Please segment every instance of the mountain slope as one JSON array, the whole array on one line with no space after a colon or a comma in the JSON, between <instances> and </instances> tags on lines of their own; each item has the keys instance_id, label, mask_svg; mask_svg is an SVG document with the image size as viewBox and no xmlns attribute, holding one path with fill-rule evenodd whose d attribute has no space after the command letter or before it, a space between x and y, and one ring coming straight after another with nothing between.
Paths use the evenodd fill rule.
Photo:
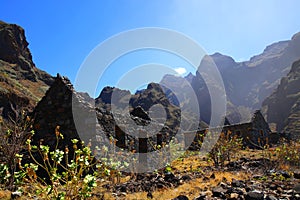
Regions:
<instances>
[{"instance_id":1,"label":"mountain slope","mask_svg":"<svg viewBox=\"0 0 300 200\"><path fill-rule=\"evenodd\" d=\"M277 131L282 132L289 133L294 138L300 138L300 59L293 64L291 69L287 76L281 79L280 84L274 93L267 98L263 103L263 109L267 117L268 122L276 124Z\"/></svg>"},{"instance_id":2,"label":"mountain slope","mask_svg":"<svg viewBox=\"0 0 300 200\"><path fill-rule=\"evenodd\" d=\"M237 63L232 58L218 54L211 55L213 58L223 78L227 94L230 100L234 105L241 106L245 106L254 109L260 108L262 101L273 92L276 87L278 86L280 79L288 73L293 62L297 60L300 56L300 33L296 33L290 41L283 41L275 43L266 47L263 53L252 57L249 61Z\"/></svg>"},{"instance_id":3,"label":"mountain slope","mask_svg":"<svg viewBox=\"0 0 300 200\"><path fill-rule=\"evenodd\" d=\"M34 107L44 94L53 81L53 78L47 73L36 68L32 60L32 58L25 35L24 30L19 26L12 24L8 24L0 21L0 108L3 107L3 116L8 117L9 113L12 111L11 106L22 108L30 110Z\"/></svg>"},{"instance_id":4,"label":"mountain slope","mask_svg":"<svg viewBox=\"0 0 300 200\"><path fill-rule=\"evenodd\" d=\"M300 58L300 33L298 33L293 36L291 40L278 42L268 46L265 49L261 54L254 56L248 61L242 62L237 62L230 57L219 53L214 53L211 57L215 63L223 79L224 84L228 101L228 118L231 123L236 123L244 121L251 117L249 114L254 110L260 108L264 99L270 95L275 90L279 83L281 78L287 74L293 62ZM186 80L190 83L197 95L202 116L207 123L210 118L210 98L206 84L200 74L196 72L196 75L189 74ZM173 87L183 88L182 82L178 77L176 82L176 77L165 76L161 82L164 83L173 82ZM183 90L181 95L188 96ZM201 63L202 67L206 67L205 64Z\"/></svg>"}]
</instances>

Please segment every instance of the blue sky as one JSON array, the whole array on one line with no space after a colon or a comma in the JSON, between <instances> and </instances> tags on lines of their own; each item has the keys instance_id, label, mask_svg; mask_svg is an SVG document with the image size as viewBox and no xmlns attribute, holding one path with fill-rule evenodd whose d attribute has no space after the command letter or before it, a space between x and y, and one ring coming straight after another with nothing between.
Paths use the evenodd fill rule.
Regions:
<instances>
[{"instance_id":1,"label":"blue sky","mask_svg":"<svg viewBox=\"0 0 300 200\"><path fill-rule=\"evenodd\" d=\"M249 1L233 0L213 0L209 1L183 0L138 0L99 0L81 1L77 0L55 1L30 1L0 0L0 20L21 25L25 30L30 49L37 67L42 69L53 75L58 72L69 77L73 82L80 66L88 54L100 43L112 36L126 30L145 27L158 27L176 30L194 39L210 54L217 52L231 56L236 60L248 60L251 56L261 53L266 46L277 41L290 39L294 33L300 31L300 1L294 0L253 0ZM104 80L102 84L113 84L108 80Z\"/></svg>"}]
</instances>

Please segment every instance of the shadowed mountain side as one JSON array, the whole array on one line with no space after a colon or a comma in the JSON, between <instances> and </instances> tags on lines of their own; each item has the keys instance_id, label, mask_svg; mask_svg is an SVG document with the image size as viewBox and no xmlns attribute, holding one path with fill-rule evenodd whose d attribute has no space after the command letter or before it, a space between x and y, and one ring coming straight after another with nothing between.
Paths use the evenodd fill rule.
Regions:
<instances>
[{"instance_id":1,"label":"shadowed mountain side","mask_svg":"<svg viewBox=\"0 0 300 200\"><path fill-rule=\"evenodd\" d=\"M266 114L268 122L276 124L276 128L278 132L284 132L290 134L294 138L300 138L300 77L300 60L294 62L290 71L286 77L282 78L279 85L272 95L270 95L263 103L263 107L265 115Z\"/></svg>"},{"instance_id":2,"label":"shadowed mountain side","mask_svg":"<svg viewBox=\"0 0 300 200\"><path fill-rule=\"evenodd\" d=\"M293 36L291 40L278 42L268 46L261 54L252 57L249 61L239 62L234 61L231 57L217 53L211 55L211 57L215 63L223 79L227 97L228 105L227 117L231 123L237 123L249 120L253 111L261 107L262 101L267 97L275 90L279 83L281 78L287 74L293 62L297 60L300 56L300 33L298 33ZM211 101L207 87L207 85L200 74L196 71L196 75L189 74L185 79L190 83L196 94L199 102L199 106L202 120L209 123L210 113ZM182 78L174 76L168 75L163 78L162 83L168 83L172 82L174 88L178 88L182 91L180 95L186 97L186 101L187 103L190 95L185 93L186 85L182 84ZM205 67L202 62L202 67Z\"/></svg>"}]
</instances>

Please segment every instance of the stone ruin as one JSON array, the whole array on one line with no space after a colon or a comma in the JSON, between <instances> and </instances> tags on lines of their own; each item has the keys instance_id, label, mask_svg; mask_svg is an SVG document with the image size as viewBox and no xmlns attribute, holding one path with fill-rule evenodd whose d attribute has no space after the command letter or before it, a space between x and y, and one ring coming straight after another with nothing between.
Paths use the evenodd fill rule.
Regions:
<instances>
[{"instance_id":1,"label":"stone ruin","mask_svg":"<svg viewBox=\"0 0 300 200\"><path fill-rule=\"evenodd\" d=\"M272 132L268 124L264 118L260 110L256 110L253 115L250 121L244 123L234 124L230 124L229 121L225 119L224 127L218 127L206 128L198 131L195 137L192 135L194 138L194 140L190 148L192 150L200 149L202 147L198 145L198 140L203 140L202 136L206 134L207 131L221 131L225 133L225 134L229 132L234 135L240 136L243 140L243 144L245 147L256 148L262 148L266 144L272 145L277 143L283 136L279 134ZM190 133L186 133L186 138L189 138Z\"/></svg>"},{"instance_id":2,"label":"stone ruin","mask_svg":"<svg viewBox=\"0 0 300 200\"><path fill-rule=\"evenodd\" d=\"M77 139L91 144L92 148L96 146L103 147L110 138L114 139L116 147L123 149L124 151L144 153L155 151L155 147L164 145L169 143L176 133L178 128L178 119L180 119L180 112L179 108L169 102L167 98L160 94L159 84L150 84L149 88L140 93L131 96L129 110L124 107L124 110L120 109L112 113L111 107L112 103L107 100L115 89L113 88L106 88L102 97L95 100L85 93L76 92L68 79L57 74L54 82L45 95L36 107L32 115L34 120L33 127L35 131L33 142L36 144L42 143L49 146L53 149L56 143L56 136L55 131L58 127L64 138L59 143L58 148L63 149L67 146L72 153L72 146L71 139ZM230 131L244 138L244 143L246 146L255 147L248 141L245 138L250 138L252 143L256 143L258 136L265 140L267 139L271 131L267 123L264 119L260 111L256 111L251 121L247 123L230 125L227 119L222 131ZM167 118L166 123L162 124L149 116L149 107L156 104L162 104L167 110ZM146 134L142 135L131 135L130 133L138 132L138 130L127 125L129 120L146 129L150 121L153 126L149 128L158 128L159 131L153 135ZM192 132L187 132L184 136L185 141L190 144L192 140L200 139L197 136L207 129L199 129L194 139L195 134L188 134ZM118 93L126 96L130 94L117 89ZM129 117L124 116L124 112L130 113Z\"/></svg>"},{"instance_id":3,"label":"stone ruin","mask_svg":"<svg viewBox=\"0 0 300 200\"><path fill-rule=\"evenodd\" d=\"M54 147L57 141L55 131L58 129L61 134L63 135L64 139L60 140L58 148L63 149L66 147L72 149L73 144L71 143L71 139L75 139L82 140L86 143L90 141L95 141L95 136L96 116L94 112L93 99L89 98L88 95L81 93L77 93L68 79L64 77L62 77L58 74L54 82L45 95L37 105L32 113L32 117L34 120L33 126L35 133L32 140L37 144L41 142L46 145ZM81 120L76 120L73 115L73 110L81 114ZM78 121L76 126L74 120Z\"/></svg>"},{"instance_id":4,"label":"stone ruin","mask_svg":"<svg viewBox=\"0 0 300 200\"><path fill-rule=\"evenodd\" d=\"M159 95L159 99L151 99L153 104L162 102L167 108L167 112L169 117L165 125L152 120L151 123L158 127L160 131L153 136L144 135L141 139L126 133L129 132L137 132L137 130L127 126L125 122L131 120L139 126L144 127L148 124L150 118L145 110L138 104L138 98L133 99L133 103L136 107L131 108L131 114L129 118L124 117L122 111L118 111L112 114L110 107L98 99L95 106L95 100L84 93L76 92L68 79L58 74L53 83L42 99L37 105L31 117L34 119L33 126L35 133L32 139L34 144L42 144L50 146L51 151L55 148L57 140L56 131L59 130L63 137L58 144L58 148L64 150L67 146L72 156L73 149L71 139L77 139L83 141L87 144L90 143L93 149L95 146L102 147L106 145L105 143L112 137L116 142L116 146L127 151L133 151L143 153L154 151L154 146L158 145L167 144L172 136L176 134L176 121L178 113L175 106L169 106L166 98ZM116 119L119 119L117 124ZM150 92L145 95L148 96Z\"/></svg>"}]
</instances>

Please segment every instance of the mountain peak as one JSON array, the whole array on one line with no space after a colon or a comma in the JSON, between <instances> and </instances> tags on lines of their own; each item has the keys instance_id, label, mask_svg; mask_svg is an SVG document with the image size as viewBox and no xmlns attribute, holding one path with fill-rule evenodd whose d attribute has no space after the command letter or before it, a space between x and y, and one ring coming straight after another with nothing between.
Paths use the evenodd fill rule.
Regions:
<instances>
[{"instance_id":1,"label":"mountain peak","mask_svg":"<svg viewBox=\"0 0 300 200\"><path fill-rule=\"evenodd\" d=\"M210 56L215 60L215 59L219 60L217 59L227 60L233 62L235 62L235 60L231 57L227 55L222 54L218 52L215 53Z\"/></svg>"},{"instance_id":2,"label":"mountain peak","mask_svg":"<svg viewBox=\"0 0 300 200\"><path fill-rule=\"evenodd\" d=\"M231 68L235 66L236 66L237 63L235 61L232 57L225 55L222 54L218 52L217 52L212 55L211 56L211 57L215 63L216 65L219 69L219 70Z\"/></svg>"},{"instance_id":3,"label":"mountain peak","mask_svg":"<svg viewBox=\"0 0 300 200\"><path fill-rule=\"evenodd\" d=\"M272 58L276 57L282 53L288 46L289 44L289 40L285 41L283 41L277 42L267 46L261 54L251 57L249 62L256 63L256 64L262 62L263 60Z\"/></svg>"},{"instance_id":4,"label":"mountain peak","mask_svg":"<svg viewBox=\"0 0 300 200\"><path fill-rule=\"evenodd\" d=\"M47 73L36 68L33 62L31 53L28 47L28 43L26 39L24 29L19 26L14 24L10 24L0 21L0 96L0 108L3 107L3 116L8 117L12 112L11 106L16 107L23 108L27 110L31 110L42 97L48 88L53 82L53 78Z\"/></svg>"},{"instance_id":5,"label":"mountain peak","mask_svg":"<svg viewBox=\"0 0 300 200\"><path fill-rule=\"evenodd\" d=\"M30 51L28 48L29 43L27 41L25 35L24 29L17 25L13 24L8 24L4 22L0 22L0 59L9 63L18 64L19 64L22 69L25 70L29 70L34 67L34 64L32 60L32 56Z\"/></svg>"},{"instance_id":6,"label":"mountain peak","mask_svg":"<svg viewBox=\"0 0 300 200\"><path fill-rule=\"evenodd\" d=\"M190 83L191 83L194 77L195 77L190 71L189 74L185 76L185 79Z\"/></svg>"},{"instance_id":7,"label":"mountain peak","mask_svg":"<svg viewBox=\"0 0 300 200\"><path fill-rule=\"evenodd\" d=\"M162 91L160 84L152 82L148 84L147 89L148 90L153 90Z\"/></svg>"},{"instance_id":8,"label":"mountain peak","mask_svg":"<svg viewBox=\"0 0 300 200\"><path fill-rule=\"evenodd\" d=\"M300 32L297 33L292 36L292 40L296 40L296 39L300 38Z\"/></svg>"}]
</instances>

